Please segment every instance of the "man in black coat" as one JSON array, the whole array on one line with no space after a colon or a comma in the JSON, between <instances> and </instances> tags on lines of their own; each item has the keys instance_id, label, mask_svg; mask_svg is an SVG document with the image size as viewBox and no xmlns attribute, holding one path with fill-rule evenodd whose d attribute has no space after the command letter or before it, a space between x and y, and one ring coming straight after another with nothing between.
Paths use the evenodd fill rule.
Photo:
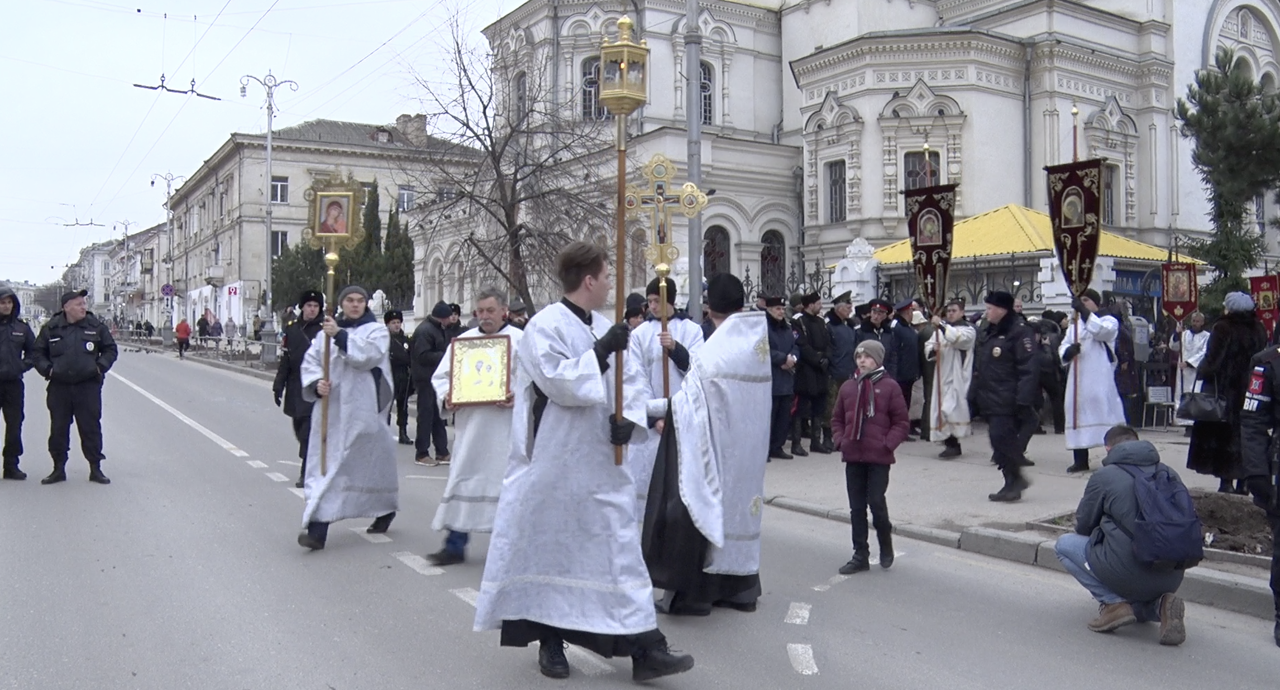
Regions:
<instances>
[{"instance_id":1,"label":"man in black coat","mask_svg":"<svg viewBox=\"0 0 1280 690\"><path fill-rule=\"evenodd\" d=\"M33 357L34 369L49 382L47 389L47 406L50 412L50 436L48 445L55 469L40 483L48 485L66 480L65 468L70 450L70 427L74 418L79 434L82 451L90 466L89 481L105 485L111 483L101 469L103 439L101 430L102 386L106 374L117 360L118 350L109 327L89 312L85 298L87 290L64 293L61 298L62 309L45 324L35 342Z\"/></svg>"},{"instance_id":2,"label":"man in black coat","mask_svg":"<svg viewBox=\"0 0 1280 690\"><path fill-rule=\"evenodd\" d=\"M21 435L24 413L25 390L22 376L34 366L33 356L35 336L27 322L21 319L21 303L15 292L8 287L0 287L0 408L3 412L5 431L3 450L3 479L23 480L27 475L19 469L19 463L23 450Z\"/></svg>"},{"instance_id":3,"label":"man in black coat","mask_svg":"<svg viewBox=\"0 0 1280 690\"><path fill-rule=\"evenodd\" d=\"M1273 595L1275 614L1274 642L1280 647L1280 408L1275 399L1280 393L1280 347L1272 344L1252 357L1252 367L1241 416L1240 440L1241 446L1241 473L1245 485L1253 497L1254 503L1264 510L1272 532L1273 546L1270 585Z\"/></svg>"},{"instance_id":4,"label":"man in black coat","mask_svg":"<svg viewBox=\"0 0 1280 690\"><path fill-rule=\"evenodd\" d=\"M1009 292L993 291L985 297L987 325L984 336L975 347L973 378L969 392L970 406L977 405L988 424L990 441L996 461L1004 476L1005 484L998 492L989 495L990 500L1000 502L1016 501L1030 484L1021 474L1025 448L1020 431L1035 414L1034 407L1039 388L1039 365L1035 333L1014 312L1014 298Z\"/></svg>"},{"instance_id":5,"label":"man in black coat","mask_svg":"<svg viewBox=\"0 0 1280 690\"><path fill-rule=\"evenodd\" d=\"M883 299L875 298L859 310L866 314L861 324L855 331L854 347L866 340L877 340L885 349L885 360L883 364L887 374L896 381L898 368L899 350L894 325L890 317L893 312L892 305Z\"/></svg>"},{"instance_id":6,"label":"man in black coat","mask_svg":"<svg viewBox=\"0 0 1280 690\"><path fill-rule=\"evenodd\" d=\"M403 312L396 310L388 310L384 316L384 320L390 335L390 361L394 387L396 423L399 433L398 440L401 445L414 445L414 440L407 435L408 409L408 399L412 392L411 377L411 362L410 339L403 329Z\"/></svg>"},{"instance_id":7,"label":"man in black coat","mask_svg":"<svg viewBox=\"0 0 1280 690\"><path fill-rule=\"evenodd\" d=\"M794 400L795 370L800 356L796 333L786 314L785 300L781 297L765 298L772 373L772 416L770 438L769 459L793 459L792 455L785 452L784 445L791 427L792 407Z\"/></svg>"},{"instance_id":8,"label":"man in black coat","mask_svg":"<svg viewBox=\"0 0 1280 690\"><path fill-rule=\"evenodd\" d=\"M431 379L443 358L446 349L451 340L446 331L453 312L448 303L440 302L433 307L431 314L418 325L411 339L411 378L413 386L418 392L415 463L431 466L449 463L448 439L443 416ZM433 441L438 459L432 463L430 451Z\"/></svg>"},{"instance_id":9,"label":"man in black coat","mask_svg":"<svg viewBox=\"0 0 1280 690\"><path fill-rule=\"evenodd\" d=\"M853 310L851 292L847 291L834 299L834 304L827 317L831 344L831 354L828 372L828 392L824 417L822 445L830 452L834 449L831 424L831 417L840 387L853 375L854 369L855 330L851 320Z\"/></svg>"},{"instance_id":10,"label":"man in black coat","mask_svg":"<svg viewBox=\"0 0 1280 690\"><path fill-rule=\"evenodd\" d=\"M894 306L896 316L892 322L897 350L896 357L896 370L890 373L901 388L906 406L910 409L912 402L915 381L921 377L921 361L923 353L918 334L912 323L915 310L914 300L907 299ZM919 437L913 431L907 440L915 440Z\"/></svg>"},{"instance_id":11,"label":"man in black coat","mask_svg":"<svg viewBox=\"0 0 1280 690\"><path fill-rule=\"evenodd\" d=\"M820 293L815 292L801 297L801 310L794 322L800 334L800 362L796 372L795 389L797 399L796 418L793 422L791 454L796 455L807 455L801 445L801 424L807 422L811 438L809 452L818 453L829 453L833 449L822 442L820 431L822 427L828 394L828 371L830 364L832 345L826 321L820 315L822 304Z\"/></svg>"},{"instance_id":12,"label":"man in black coat","mask_svg":"<svg viewBox=\"0 0 1280 690\"><path fill-rule=\"evenodd\" d=\"M299 297L298 304L301 316L285 328L281 345L281 354L273 385L274 401L291 420L295 436L299 444L299 456L302 462L300 477L294 486L303 488L307 460L313 405L302 396L301 368L307 352L322 329L324 297L319 291L306 291Z\"/></svg>"}]
</instances>

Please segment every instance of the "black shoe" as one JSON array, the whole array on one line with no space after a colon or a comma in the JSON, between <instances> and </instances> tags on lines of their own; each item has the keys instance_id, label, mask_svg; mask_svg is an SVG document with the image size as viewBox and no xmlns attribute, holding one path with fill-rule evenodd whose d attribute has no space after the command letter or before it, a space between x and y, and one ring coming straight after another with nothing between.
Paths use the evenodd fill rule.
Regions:
<instances>
[{"instance_id":1,"label":"black shoe","mask_svg":"<svg viewBox=\"0 0 1280 690\"><path fill-rule=\"evenodd\" d=\"M938 456L939 458L948 459L958 457L962 454L961 446L947 446Z\"/></svg>"},{"instance_id":2,"label":"black shoe","mask_svg":"<svg viewBox=\"0 0 1280 690\"><path fill-rule=\"evenodd\" d=\"M305 487L304 486L304 480L300 479L295 482L295 487L300 489Z\"/></svg>"},{"instance_id":3,"label":"black shoe","mask_svg":"<svg viewBox=\"0 0 1280 690\"><path fill-rule=\"evenodd\" d=\"M377 517L371 525L366 530L367 533L374 534L382 534L386 533L396 514L393 510L393 512Z\"/></svg>"},{"instance_id":4,"label":"black shoe","mask_svg":"<svg viewBox=\"0 0 1280 690\"><path fill-rule=\"evenodd\" d=\"M111 482L109 478L102 472L99 465L92 464L89 476L89 481L103 485L109 485Z\"/></svg>"},{"instance_id":5,"label":"black shoe","mask_svg":"<svg viewBox=\"0 0 1280 690\"><path fill-rule=\"evenodd\" d=\"M757 611L758 606L756 601L746 602L735 602L727 600L720 600L712 602L712 607L725 608L729 608L739 612L752 613Z\"/></svg>"},{"instance_id":6,"label":"black shoe","mask_svg":"<svg viewBox=\"0 0 1280 690\"><path fill-rule=\"evenodd\" d=\"M1021 476L1015 477L1007 477L1005 484L1000 491L989 495L989 500L995 502L1012 502L1020 500L1023 491L1030 486L1030 482Z\"/></svg>"},{"instance_id":7,"label":"black shoe","mask_svg":"<svg viewBox=\"0 0 1280 690\"><path fill-rule=\"evenodd\" d=\"M298 537L297 541L300 546L313 550L323 550L325 547L325 542L321 540L317 539L306 532L302 532Z\"/></svg>"},{"instance_id":8,"label":"black shoe","mask_svg":"<svg viewBox=\"0 0 1280 690\"><path fill-rule=\"evenodd\" d=\"M1068 474L1072 474L1090 471L1090 466L1087 461L1084 463L1074 463L1066 469Z\"/></svg>"},{"instance_id":9,"label":"black shoe","mask_svg":"<svg viewBox=\"0 0 1280 690\"><path fill-rule=\"evenodd\" d=\"M544 676L555 679L567 679L570 675L570 668L565 653L565 645L563 640L546 640L540 643L539 654L539 665L540 671Z\"/></svg>"},{"instance_id":10,"label":"black shoe","mask_svg":"<svg viewBox=\"0 0 1280 690\"><path fill-rule=\"evenodd\" d=\"M1033 433L1035 435L1046 435L1046 430L1041 426L1036 429Z\"/></svg>"},{"instance_id":11,"label":"black shoe","mask_svg":"<svg viewBox=\"0 0 1280 690\"><path fill-rule=\"evenodd\" d=\"M633 657L633 681L641 682L690 671L694 666L694 659L691 655L679 653L670 649L666 641L660 643L642 651L637 655Z\"/></svg>"},{"instance_id":12,"label":"black shoe","mask_svg":"<svg viewBox=\"0 0 1280 690\"><path fill-rule=\"evenodd\" d=\"M433 565L438 566L445 566L465 563L465 555L452 552L443 549L438 552L426 555L426 560Z\"/></svg>"},{"instance_id":13,"label":"black shoe","mask_svg":"<svg viewBox=\"0 0 1280 690\"><path fill-rule=\"evenodd\" d=\"M768 457L772 459L778 459L789 460L795 457L781 449L770 451L770 452Z\"/></svg>"},{"instance_id":14,"label":"black shoe","mask_svg":"<svg viewBox=\"0 0 1280 690\"><path fill-rule=\"evenodd\" d=\"M1035 462L1025 457L1019 460L1018 465L1020 467L1031 467L1035 466Z\"/></svg>"},{"instance_id":15,"label":"black shoe","mask_svg":"<svg viewBox=\"0 0 1280 690\"><path fill-rule=\"evenodd\" d=\"M67 477L63 466L56 466L55 468L48 476L41 480L41 485L50 485L66 481Z\"/></svg>"},{"instance_id":16,"label":"black shoe","mask_svg":"<svg viewBox=\"0 0 1280 690\"><path fill-rule=\"evenodd\" d=\"M895 556L891 538L887 537L879 541L880 553L879 564L882 569L888 569L893 565Z\"/></svg>"},{"instance_id":17,"label":"black shoe","mask_svg":"<svg viewBox=\"0 0 1280 690\"><path fill-rule=\"evenodd\" d=\"M790 452L792 455L802 457L808 456L809 454L800 444L799 442L794 442L791 447Z\"/></svg>"},{"instance_id":18,"label":"black shoe","mask_svg":"<svg viewBox=\"0 0 1280 690\"><path fill-rule=\"evenodd\" d=\"M408 436L406 430L402 428L400 431L399 436L398 443L401 445L414 445L415 441Z\"/></svg>"},{"instance_id":19,"label":"black shoe","mask_svg":"<svg viewBox=\"0 0 1280 690\"><path fill-rule=\"evenodd\" d=\"M838 572L842 575L851 575L856 573L868 571L870 568L869 560L866 556L856 555L845 564L839 568Z\"/></svg>"},{"instance_id":20,"label":"black shoe","mask_svg":"<svg viewBox=\"0 0 1280 690\"><path fill-rule=\"evenodd\" d=\"M823 446L820 441L811 441L809 451L812 454L825 454L829 452Z\"/></svg>"},{"instance_id":21,"label":"black shoe","mask_svg":"<svg viewBox=\"0 0 1280 690\"><path fill-rule=\"evenodd\" d=\"M7 464L4 466L2 478L6 480L25 480L27 477L26 473L20 470L16 464Z\"/></svg>"}]
</instances>

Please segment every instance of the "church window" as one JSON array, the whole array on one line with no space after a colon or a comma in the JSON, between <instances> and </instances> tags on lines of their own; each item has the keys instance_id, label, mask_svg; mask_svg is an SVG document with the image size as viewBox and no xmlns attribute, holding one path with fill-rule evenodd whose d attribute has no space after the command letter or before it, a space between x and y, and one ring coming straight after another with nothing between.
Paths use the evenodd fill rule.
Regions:
<instances>
[{"instance_id":1,"label":"church window","mask_svg":"<svg viewBox=\"0 0 1280 690\"><path fill-rule=\"evenodd\" d=\"M936 151L929 151L927 162L924 151L915 151L904 154L905 189L911 190L940 184L940 153Z\"/></svg>"},{"instance_id":2,"label":"church window","mask_svg":"<svg viewBox=\"0 0 1280 690\"><path fill-rule=\"evenodd\" d=\"M771 230L764 234L762 239L763 247L760 254L761 266L761 290L764 295L772 297L785 296L785 241L779 232Z\"/></svg>"},{"instance_id":3,"label":"church window","mask_svg":"<svg viewBox=\"0 0 1280 690\"><path fill-rule=\"evenodd\" d=\"M1115 214L1117 189L1116 182L1118 175L1118 166L1112 165L1104 165L1102 172L1102 191L1101 200L1103 225L1115 225Z\"/></svg>"},{"instance_id":4,"label":"church window","mask_svg":"<svg viewBox=\"0 0 1280 690\"><path fill-rule=\"evenodd\" d=\"M609 118L609 113L600 102L600 61L597 56L584 61L582 71L581 111L583 120L603 120Z\"/></svg>"},{"instance_id":5,"label":"church window","mask_svg":"<svg viewBox=\"0 0 1280 690\"><path fill-rule=\"evenodd\" d=\"M525 72L519 72L514 79L513 92L515 111L515 118L518 120L523 119L527 112L527 76Z\"/></svg>"},{"instance_id":6,"label":"church window","mask_svg":"<svg viewBox=\"0 0 1280 690\"><path fill-rule=\"evenodd\" d=\"M706 125L713 124L714 105L713 82L713 68L708 62L701 62L700 67L700 88L699 92L700 102L701 124Z\"/></svg>"},{"instance_id":7,"label":"church window","mask_svg":"<svg viewBox=\"0 0 1280 690\"><path fill-rule=\"evenodd\" d=\"M708 280L716 275L730 272L730 239L727 230L721 226L711 226L704 237L703 271L704 278Z\"/></svg>"},{"instance_id":8,"label":"church window","mask_svg":"<svg viewBox=\"0 0 1280 690\"><path fill-rule=\"evenodd\" d=\"M846 189L846 165L844 160L831 161L825 165L827 181L828 221L832 223L844 221L846 217L845 193Z\"/></svg>"}]
</instances>

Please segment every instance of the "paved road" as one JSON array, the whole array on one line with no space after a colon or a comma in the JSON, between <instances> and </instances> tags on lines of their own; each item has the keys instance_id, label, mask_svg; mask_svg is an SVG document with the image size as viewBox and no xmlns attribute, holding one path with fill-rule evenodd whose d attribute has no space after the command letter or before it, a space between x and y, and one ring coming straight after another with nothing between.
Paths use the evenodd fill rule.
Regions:
<instances>
[{"instance_id":1,"label":"paved road","mask_svg":"<svg viewBox=\"0 0 1280 690\"><path fill-rule=\"evenodd\" d=\"M83 459L73 456L70 482L47 488L34 481L48 470L42 439L48 430L37 380L29 380L27 483L0 482L0 688L52 690L65 688L370 689L421 688L630 687L629 663L573 653L574 678L563 683L537 675L534 650L499 649L496 634L470 632L486 539L475 541L472 562L441 572L419 559L440 544L429 526L446 469L415 466L410 448L400 448L402 511L384 543L364 539L362 521L335 525L325 552L309 553L295 545L303 502L292 490L296 449L286 420L271 403L268 383L157 355L125 354L105 386L106 470L114 482L109 488L89 484ZM694 652L698 666L687 675L654 683L668 688L966 688L1196 687L1273 688L1280 669L1267 622L1194 605L1188 607L1189 640L1182 648L1160 648L1152 626L1128 628L1113 636L1094 635L1083 627L1094 610L1086 594L1064 575L902 539L896 567L840 579L834 571L848 556L847 529L830 521L769 509L765 523L765 595L754 615L720 610L710 618L661 621L674 646Z\"/></svg>"}]
</instances>

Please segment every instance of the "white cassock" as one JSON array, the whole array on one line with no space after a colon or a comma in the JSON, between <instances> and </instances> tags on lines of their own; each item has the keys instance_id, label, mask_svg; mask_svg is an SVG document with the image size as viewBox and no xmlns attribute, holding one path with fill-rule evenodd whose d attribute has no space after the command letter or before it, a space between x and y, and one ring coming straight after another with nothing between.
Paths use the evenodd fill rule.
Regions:
<instances>
[{"instance_id":1,"label":"white cassock","mask_svg":"<svg viewBox=\"0 0 1280 690\"><path fill-rule=\"evenodd\" d=\"M936 366L935 378L929 400L928 423L931 441L945 441L948 437L963 438L971 434L971 419L967 395L972 380L973 350L976 340L976 329L963 322L957 325L949 324L944 328L935 329L935 335L925 342L925 351L928 362L925 366ZM937 395L940 381L941 396Z\"/></svg>"},{"instance_id":2,"label":"white cassock","mask_svg":"<svg viewBox=\"0 0 1280 690\"><path fill-rule=\"evenodd\" d=\"M313 412L305 480L304 526L313 521L329 523L344 519L381 517L398 509L398 473L395 457L396 441L386 415L395 399L389 357L390 337L386 327L374 319L345 330L346 347L340 348L336 337L330 347L330 382L326 474L321 475L320 436L323 403L317 402ZM301 369L304 400L317 401L313 385L323 378L324 337L317 337L305 356Z\"/></svg>"},{"instance_id":3,"label":"white cassock","mask_svg":"<svg viewBox=\"0 0 1280 690\"><path fill-rule=\"evenodd\" d=\"M1175 403L1181 403L1182 396L1193 391L1197 379L1196 370L1205 355L1210 337L1210 332L1203 329L1198 333L1194 333L1189 329L1182 332L1178 341L1170 340L1169 350L1180 353L1180 364L1175 364L1176 370L1176 377L1174 391L1177 396ZM1176 417L1175 424L1181 426L1190 426L1195 423L1191 420Z\"/></svg>"},{"instance_id":4,"label":"white cassock","mask_svg":"<svg viewBox=\"0 0 1280 690\"><path fill-rule=\"evenodd\" d=\"M455 437L448 480L432 524L432 529L472 533L488 533L492 531L510 449L512 409L485 405L460 407L454 410ZM446 349L441 362L432 378L432 384L442 408L450 392L453 348L452 342ZM506 325L494 335L510 337L510 364L512 373L516 371L518 346L523 332L514 326ZM490 337L477 327L460 334L459 339Z\"/></svg>"},{"instance_id":5,"label":"white cassock","mask_svg":"<svg viewBox=\"0 0 1280 690\"><path fill-rule=\"evenodd\" d=\"M635 359L646 378L649 416L661 419L665 416L666 398L664 394L662 368L665 359L669 374L670 394L674 395L680 390L684 375L670 358L664 358L659 337L662 329L660 319L649 319L632 330L627 357ZM637 492L637 519L642 520L661 435L656 429L649 429L643 442L628 445L626 466L631 473ZM702 329L690 320L681 318L668 321L668 330L675 341L684 346L691 356L703 345Z\"/></svg>"},{"instance_id":6,"label":"white cassock","mask_svg":"<svg viewBox=\"0 0 1280 690\"><path fill-rule=\"evenodd\" d=\"M592 346L613 324L600 313L592 312L590 327L562 303L552 304L534 316L525 327L517 359L510 454L480 591L474 630L499 629L504 621L531 621L566 630L612 635L632 635L657 629L652 586L641 550L640 527L635 518L635 488L627 468L615 464L609 421L613 411L616 355L610 355L608 373L602 372ZM624 417L637 425L631 441L641 440L647 420L641 370L630 358L624 358ZM547 399L534 435L535 387Z\"/></svg>"},{"instance_id":7,"label":"white cassock","mask_svg":"<svg viewBox=\"0 0 1280 690\"><path fill-rule=\"evenodd\" d=\"M1086 320L1078 319L1068 326L1059 349L1060 357L1077 339L1081 346L1080 353L1070 362L1065 383L1066 448L1073 450L1103 446L1105 433L1112 427L1126 422L1123 405L1116 387L1114 374L1116 363L1113 359L1116 341L1120 330L1119 322L1112 316L1099 316L1095 314Z\"/></svg>"}]
</instances>

